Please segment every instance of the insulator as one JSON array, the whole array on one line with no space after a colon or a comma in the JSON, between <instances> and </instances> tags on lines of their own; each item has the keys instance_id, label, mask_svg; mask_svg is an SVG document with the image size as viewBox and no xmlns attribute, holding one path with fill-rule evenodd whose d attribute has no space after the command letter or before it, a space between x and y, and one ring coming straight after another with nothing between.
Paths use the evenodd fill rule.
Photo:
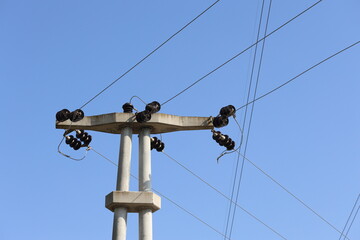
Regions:
<instances>
[{"instance_id":1,"label":"insulator","mask_svg":"<svg viewBox=\"0 0 360 240\"><path fill-rule=\"evenodd\" d=\"M136 114L136 118L137 122L141 123L149 121L151 118L151 114L146 111L141 111L143 112L140 112Z\"/></svg>"},{"instance_id":2,"label":"insulator","mask_svg":"<svg viewBox=\"0 0 360 240\"><path fill-rule=\"evenodd\" d=\"M146 105L145 111L149 112L150 114L155 113L159 111L160 111L161 107L160 103L156 101L154 101Z\"/></svg>"},{"instance_id":3,"label":"insulator","mask_svg":"<svg viewBox=\"0 0 360 240\"><path fill-rule=\"evenodd\" d=\"M73 147L78 145L79 142L81 146L81 142L79 140L75 139L74 140L74 141L69 144L71 148L72 147L73 149Z\"/></svg>"},{"instance_id":4,"label":"insulator","mask_svg":"<svg viewBox=\"0 0 360 240\"><path fill-rule=\"evenodd\" d=\"M84 132L82 136L81 135L79 139L82 141L85 141L87 138L88 137L88 133L86 132Z\"/></svg>"},{"instance_id":5,"label":"insulator","mask_svg":"<svg viewBox=\"0 0 360 240\"><path fill-rule=\"evenodd\" d=\"M84 130L76 130L76 136L77 138L81 138L83 136L84 132Z\"/></svg>"},{"instance_id":6,"label":"insulator","mask_svg":"<svg viewBox=\"0 0 360 240\"><path fill-rule=\"evenodd\" d=\"M235 142L233 141L231 141L231 143L225 146L227 149L228 150L233 150L235 147Z\"/></svg>"},{"instance_id":7,"label":"insulator","mask_svg":"<svg viewBox=\"0 0 360 240\"><path fill-rule=\"evenodd\" d=\"M62 109L62 110L57 112L56 115L56 120L60 122L62 122L68 120L69 118L70 111L67 109Z\"/></svg>"},{"instance_id":8,"label":"insulator","mask_svg":"<svg viewBox=\"0 0 360 240\"><path fill-rule=\"evenodd\" d=\"M159 152L163 151L164 147L165 149L165 144L162 142L160 142L160 146L155 149Z\"/></svg>"},{"instance_id":9,"label":"insulator","mask_svg":"<svg viewBox=\"0 0 360 240\"><path fill-rule=\"evenodd\" d=\"M228 135L222 135L218 143L219 143L220 146L223 146L227 143L229 139Z\"/></svg>"},{"instance_id":10,"label":"insulator","mask_svg":"<svg viewBox=\"0 0 360 240\"><path fill-rule=\"evenodd\" d=\"M227 117L223 116L218 116L213 119L213 123L214 127L218 128L223 127L227 125L228 125L229 121Z\"/></svg>"},{"instance_id":11,"label":"insulator","mask_svg":"<svg viewBox=\"0 0 360 240\"><path fill-rule=\"evenodd\" d=\"M212 139L213 137L213 141L214 140L218 139L218 136L222 133L218 131L214 131L213 134Z\"/></svg>"},{"instance_id":12,"label":"insulator","mask_svg":"<svg viewBox=\"0 0 360 240\"><path fill-rule=\"evenodd\" d=\"M80 149L81 145L82 145L80 141L76 141L75 145L73 146L72 146L74 150L76 150Z\"/></svg>"},{"instance_id":13,"label":"insulator","mask_svg":"<svg viewBox=\"0 0 360 240\"><path fill-rule=\"evenodd\" d=\"M228 106L221 108L220 113L220 115L225 117L229 117L234 115L236 111L236 108L232 105L228 105Z\"/></svg>"},{"instance_id":14,"label":"insulator","mask_svg":"<svg viewBox=\"0 0 360 240\"><path fill-rule=\"evenodd\" d=\"M89 145L92 140L92 136L90 135L89 135L85 138L87 139L82 140L85 146Z\"/></svg>"},{"instance_id":15,"label":"insulator","mask_svg":"<svg viewBox=\"0 0 360 240\"><path fill-rule=\"evenodd\" d=\"M152 139L151 137L151 145L150 143L151 147L151 150L155 148L155 144L158 140L157 137L153 137Z\"/></svg>"},{"instance_id":16,"label":"insulator","mask_svg":"<svg viewBox=\"0 0 360 240\"><path fill-rule=\"evenodd\" d=\"M76 140L73 135L68 136L64 137L66 138L65 143L69 145L70 144L74 142Z\"/></svg>"},{"instance_id":17,"label":"insulator","mask_svg":"<svg viewBox=\"0 0 360 240\"><path fill-rule=\"evenodd\" d=\"M121 107L123 108L123 112L126 113L132 113L132 112L134 108L134 106L130 103L126 103Z\"/></svg>"},{"instance_id":18,"label":"insulator","mask_svg":"<svg viewBox=\"0 0 360 240\"><path fill-rule=\"evenodd\" d=\"M74 111L69 114L69 117L72 122L76 122L82 120L84 117L84 112L80 109L78 109Z\"/></svg>"}]
</instances>

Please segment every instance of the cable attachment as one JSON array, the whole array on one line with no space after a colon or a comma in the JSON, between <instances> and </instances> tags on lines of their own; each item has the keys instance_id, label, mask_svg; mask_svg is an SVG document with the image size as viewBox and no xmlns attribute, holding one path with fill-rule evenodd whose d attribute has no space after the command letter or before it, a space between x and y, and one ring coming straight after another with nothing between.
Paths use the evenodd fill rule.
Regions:
<instances>
[{"instance_id":1,"label":"cable attachment","mask_svg":"<svg viewBox=\"0 0 360 240\"><path fill-rule=\"evenodd\" d=\"M63 122L69 119L73 122L76 122L82 120L84 117L84 113L81 109L77 109L72 112L71 112L67 109L62 109L56 113L56 120L59 122Z\"/></svg>"},{"instance_id":2,"label":"cable attachment","mask_svg":"<svg viewBox=\"0 0 360 240\"><path fill-rule=\"evenodd\" d=\"M236 108L232 105L227 105L229 106L222 107L218 116L214 117L212 122L213 122L214 127L219 128L223 127L228 125L229 121L228 117L234 116L235 118Z\"/></svg>"},{"instance_id":3,"label":"cable attachment","mask_svg":"<svg viewBox=\"0 0 360 240\"><path fill-rule=\"evenodd\" d=\"M141 112L135 114L137 122L142 123L146 122L150 120L151 120L151 114L155 113L159 111L160 111L161 107L160 103L156 101L154 101L146 105L145 110Z\"/></svg>"},{"instance_id":4,"label":"cable attachment","mask_svg":"<svg viewBox=\"0 0 360 240\"><path fill-rule=\"evenodd\" d=\"M126 103L121 107L123 108L123 112L126 113L132 113L134 108L134 106L130 103Z\"/></svg>"},{"instance_id":5,"label":"cable attachment","mask_svg":"<svg viewBox=\"0 0 360 240\"><path fill-rule=\"evenodd\" d=\"M159 152L163 151L165 147L165 144L160 140L156 137L154 137L150 139L151 141L151 150L155 149Z\"/></svg>"},{"instance_id":6,"label":"cable attachment","mask_svg":"<svg viewBox=\"0 0 360 240\"><path fill-rule=\"evenodd\" d=\"M233 150L235 146L235 142L227 135L223 135L220 131L213 131L213 135L212 138L221 146L227 147L225 148L228 150Z\"/></svg>"}]
</instances>

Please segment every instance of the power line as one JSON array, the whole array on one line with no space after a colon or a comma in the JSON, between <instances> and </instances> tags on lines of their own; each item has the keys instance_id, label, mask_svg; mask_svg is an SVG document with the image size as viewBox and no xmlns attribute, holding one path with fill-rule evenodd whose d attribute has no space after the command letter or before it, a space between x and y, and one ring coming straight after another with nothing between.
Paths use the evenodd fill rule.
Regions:
<instances>
[{"instance_id":1,"label":"power line","mask_svg":"<svg viewBox=\"0 0 360 240\"><path fill-rule=\"evenodd\" d=\"M218 193L225 198L230 201L232 201L229 197L212 185L206 181L198 175L182 164L174 158L169 155L163 151L162 152L163 154L190 173L191 174L207 185ZM260 223L270 230L283 239L287 239L286 238L273 228L264 222L247 210L237 203L233 202L235 206L239 208Z\"/></svg>"},{"instance_id":2,"label":"power line","mask_svg":"<svg viewBox=\"0 0 360 240\"><path fill-rule=\"evenodd\" d=\"M217 233L222 236L226 236L224 234L206 222L199 217L194 214L180 205L170 198L166 196L160 192L153 188L152 189L153 191L173 204L180 209L196 219L197 220ZM97 151L92 147L90 149L92 150L100 156L115 166L119 166L115 162L105 156ZM134 179L139 180L137 177L132 174L130 174ZM225 238L230 240L232 240L229 238Z\"/></svg>"},{"instance_id":3,"label":"power line","mask_svg":"<svg viewBox=\"0 0 360 240\"><path fill-rule=\"evenodd\" d=\"M346 238L353 224L360 209L360 205L359 205L357 210L351 223L345 235Z\"/></svg>"},{"instance_id":4,"label":"power line","mask_svg":"<svg viewBox=\"0 0 360 240\"><path fill-rule=\"evenodd\" d=\"M251 126L253 115L255 103L253 103L251 107L251 111L248 125L247 134L245 142L244 153L242 161L238 183L236 198L235 203L236 201L237 204L238 200L243 173L245 160L244 158L246 155L249 137L250 135ZM262 42L262 46L261 53L259 63L257 71L257 75L255 88L253 98L254 100L256 97L261 69L263 56L265 45L266 39ZM270 0L270 1L267 14L267 18L265 27L264 36L266 36L269 22L272 4L272 0ZM230 237L231 237L234 221L236 214L236 208L234 208L232 219L229 238ZM255 52L251 74L251 82L252 80L255 66L256 54L256 50ZM259 25L258 33L258 37L259 39L261 25L262 13ZM249 90L247 102L248 102L250 94L250 87ZM245 127L246 119L246 115L245 113L244 125ZM241 148L238 153L239 153L237 161L238 160L239 161L240 152ZM234 179L234 187L235 185L235 177ZM264 5L264 0L263 2L263 7ZM246 111L247 113L247 108Z\"/></svg>"},{"instance_id":5,"label":"power line","mask_svg":"<svg viewBox=\"0 0 360 240\"><path fill-rule=\"evenodd\" d=\"M330 56L326 58L314 65L297 75L284 83L275 88L268 92L262 95L250 102L249 102L242 106L237 109L238 110L239 110L247 106L248 105L253 103L261 99L274 92L288 84L304 74L318 66L334 57L339 54L357 45L360 41L358 41L354 43L337 52Z\"/></svg>"},{"instance_id":6,"label":"power line","mask_svg":"<svg viewBox=\"0 0 360 240\"><path fill-rule=\"evenodd\" d=\"M355 208L360 197L360 194L359 194L350 213L350 214L342 231L340 235L339 240L341 240L341 238L342 238L344 234L343 234L345 230L352 215L354 210L355 210ZM347 235L346 233L345 238ZM350 227L351 229L351 224Z\"/></svg>"},{"instance_id":7,"label":"power line","mask_svg":"<svg viewBox=\"0 0 360 240\"><path fill-rule=\"evenodd\" d=\"M332 224L312 208L301 199L293 193L264 170L257 165L252 161L249 158L245 157L246 162L247 161L267 177L291 196L309 210L318 217L325 223L339 233L341 233L342 232L338 229ZM162 153L166 156L171 160L188 172L192 175L197 178L215 191L228 200L231 201L230 197L229 197L212 185L201 177L171 156L163 151ZM245 211L247 211L245 209L238 204L234 202L233 202L236 206ZM269 229L273 231L273 230L269 228Z\"/></svg>"},{"instance_id":8,"label":"power line","mask_svg":"<svg viewBox=\"0 0 360 240\"><path fill-rule=\"evenodd\" d=\"M324 0L319 0L312 5L301 12L280 26L258 41L252 44L223 63L214 69L197 80L174 96L170 98L161 104L163 105L169 102L183 93L201 81L227 64L241 55L246 52L257 44L273 34L294 20L314 7L318 4Z\"/></svg>"},{"instance_id":9,"label":"power line","mask_svg":"<svg viewBox=\"0 0 360 240\"><path fill-rule=\"evenodd\" d=\"M177 35L194 22L200 17L204 14L219 2L221 0L217 0L213 3L194 18L173 34L158 46L139 61L129 69L116 79L107 86L93 97L81 106L80 109L84 108L87 105L96 98L108 89L126 75L139 65L158 50L162 47Z\"/></svg>"},{"instance_id":10,"label":"power line","mask_svg":"<svg viewBox=\"0 0 360 240\"><path fill-rule=\"evenodd\" d=\"M262 173L267 177L281 188L295 199L305 207L318 217L324 222L336 231L342 234L340 230L338 229L332 224L317 212L307 204L301 199L298 197L283 185L275 179L264 170L262 169L252 161L248 158L243 155L242 155L246 161L247 161Z\"/></svg>"}]
</instances>

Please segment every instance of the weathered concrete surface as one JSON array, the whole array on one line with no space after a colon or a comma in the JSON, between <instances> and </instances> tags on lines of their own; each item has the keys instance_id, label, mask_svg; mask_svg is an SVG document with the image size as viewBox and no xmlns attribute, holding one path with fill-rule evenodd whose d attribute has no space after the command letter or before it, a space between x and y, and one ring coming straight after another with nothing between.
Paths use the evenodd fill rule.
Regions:
<instances>
[{"instance_id":1,"label":"weathered concrete surface","mask_svg":"<svg viewBox=\"0 0 360 240\"><path fill-rule=\"evenodd\" d=\"M192 130L199 130L212 129L214 125L209 121L211 117L195 117L179 116L160 113L152 114L152 117L150 121L143 123L138 123L135 118L135 114L131 113L108 113L110 114L105 114L85 117L81 120L77 122L72 122L69 120L62 122L56 122L56 129L68 129L73 130L78 129L98 131L103 132L117 134L121 134L121 129L127 126L133 128L133 134L139 134L142 128L150 128L152 134L156 134L179 131Z\"/></svg>"},{"instance_id":2,"label":"weathered concrete surface","mask_svg":"<svg viewBox=\"0 0 360 240\"><path fill-rule=\"evenodd\" d=\"M114 191L106 196L105 201L105 207L112 211L117 208L126 208L128 212L138 213L142 210L147 209L151 209L153 213L161 208L161 198L153 192L141 192L119 191Z\"/></svg>"}]
</instances>

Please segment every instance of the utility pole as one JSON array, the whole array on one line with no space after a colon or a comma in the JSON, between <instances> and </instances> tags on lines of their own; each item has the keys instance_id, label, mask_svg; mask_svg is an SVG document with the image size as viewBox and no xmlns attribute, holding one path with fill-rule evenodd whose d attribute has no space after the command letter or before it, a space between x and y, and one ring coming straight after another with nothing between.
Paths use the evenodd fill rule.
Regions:
<instances>
[{"instance_id":1,"label":"utility pole","mask_svg":"<svg viewBox=\"0 0 360 240\"><path fill-rule=\"evenodd\" d=\"M150 120L141 123L136 121L135 114L131 113L112 113L85 117L81 120L76 122L72 122L68 120L56 123L56 129L66 129L68 132L79 129L96 131L115 134L121 134L118 170L116 186L116 190L107 195L105 199L105 207L114 212L113 231L113 240L126 240L127 222L127 213L139 213L139 240L152 240L152 214L161 208L161 198L152 192L151 157L151 138L150 134L156 134L189 130L199 130L212 129L213 125L209 117L188 117L171 115L159 113L153 114ZM129 191L132 142L132 134L139 134L139 191Z\"/></svg>"}]
</instances>

